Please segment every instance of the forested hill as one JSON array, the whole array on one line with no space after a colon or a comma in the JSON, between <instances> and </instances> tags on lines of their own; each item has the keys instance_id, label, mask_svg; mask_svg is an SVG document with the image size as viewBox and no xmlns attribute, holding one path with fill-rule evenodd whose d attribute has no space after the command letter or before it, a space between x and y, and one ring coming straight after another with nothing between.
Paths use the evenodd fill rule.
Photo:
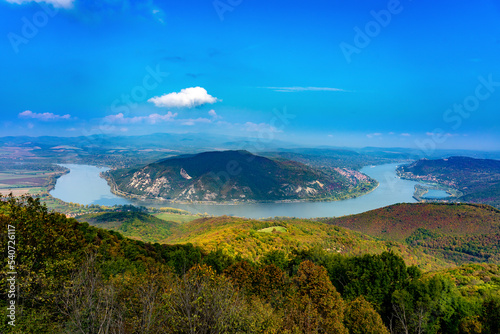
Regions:
<instances>
[{"instance_id":1,"label":"forested hill","mask_svg":"<svg viewBox=\"0 0 500 334\"><path fill-rule=\"evenodd\" d=\"M194 155L185 155L164 159L140 168L110 171L107 175L114 191L119 194L173 200L196 201L267 201L309 199L339 199L365 192L375 186L375 181L359 173L359 177L355 179L349 178L334 170L327 173L314 169L299 162L284 160L275 160L255 155L246 151L216 151L202 153Z\"/></svg>"},{"instance_id":2,"label":"forested hill","mask_svg":"<svg viewBox=\"0 0 500 334\"><path fill-rule=\"evenodd\" d=\"M458 190L463 194L457 200L465 202L482 203L491 205L500 208L500 160L484 159L477 159L466 157L449 157L451 158L434 160L422 159L417 161L409 165L401 166L398 170L399 176L414 180L420 180L439 183Z\"/></svg>"},{"instance_id":3,"label":"forested hill","mask_svg":"<svg viewBox=\"0 0 500 334\"><path fill-rule=\"evenodd\" d=\"M473 204L410 203L402 203L389 206L358 214L336 218L326 219L327 223L347 228L379 238L387 240L404 241L420 229L425 229L433 233L454 236L459 236L500 233L500 210L487 205Z\"/></svg>"},{"instance_id":4,"label":"forested hill","mask_svg":"<svg viewBox=\"0 0 500 334\"><path fill-rule=\"evenodd\" d=\"M0 293L0 333L263 333L363 333L388 334L391 327L394 332L459 333L497 333L500 326L500 297L498 293L500 274L498 266L467 266L440 273L424 274L415 267L407 267L402 259L391 252L347 257L318 247L265 253L258 262L231 256L220 249L207 252L191 245L165 245L145 243L128 239L117 233L93 227L57 213L50 213L33 198L0 200L0 229L11 232L0 234L2 248L7 249L7 240L15 240L14 251L2 260L3 269L15 272L16 289L12 295L4 288ZM5 287L11 275L1 275L0 284Z\"/></svg>"},{"instance_id":5,"label":"forested hill","mask_svg":"<svg viewBox=\"0 0 500 334\"><path fill-rule=\"evenodd\" d=\"M447 262L459 264L470 262L479 262L500 263L500 210L487 205L475 204L413 203L415 204L398 204L354 215L324 220L327 223L357 231L384 240L390 240L403 243L415 252L419 250Z\"/></svg>"}]
</instances>

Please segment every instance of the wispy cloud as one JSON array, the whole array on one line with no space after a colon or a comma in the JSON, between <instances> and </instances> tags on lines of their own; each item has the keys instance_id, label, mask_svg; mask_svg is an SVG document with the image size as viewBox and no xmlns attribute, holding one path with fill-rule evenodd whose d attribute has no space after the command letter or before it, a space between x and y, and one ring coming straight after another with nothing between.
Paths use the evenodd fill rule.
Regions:
<instances>
[{"instance_id":1,"label":"wispy cloud","mask_svg":"<svg viewBox=\"0 0 500 334\"><path fill-rule=\"evenodd\" d=\"M5 0L10 3L21 4L33 2L40 3L44 3L49 4L57 8L70 8L73 6L74 0Z\"/></svg>"},{"instance_id":2,"label":"wispy cloud","mask_svg":"<svg viewBox=\"0 0 500 334\"><path fill-rule=\"evenodd\" d=\"M163 24L165 24L165 16L164 12L161 9L157 8L153 8L151 12L153 17L156 18L157 21Z\"/></svg>"},{"instance_id":3,"label":"wispy cloud","mask_svg":"<svg viewBox=\"0 0 500 334\"><path fill-rule=\"evenodd\" d=\"M179 92L175 92L163 95L158 97L154 97L148 100L148 102L153 103L158 107L192 108L206 104L212 104L221 100L208 94L207 90L201 87L192 87L183 89Z\"/></svg>"},{"instance_id":4,"label":"wispy cloud","mask_svg":"<svg viewBox=\"0 0 500 334\"><path fill-rule=\"evenodd\" d=\"M459 134L444 133L438 132L426 132L427 137L428 136L439 137L444 137L442 136L448 137L459 136Z\"/></svg>"},{"instance_id":5,"label":"wispy cloud","mask_svg":"<svg viewBox=\"0 0 500 334\"><path fill-rule=\"evenodd\" d=\"M173 113L169 111L167 114L161 115L156 113L145 116L125 117L123 113L121 113L104 117L104 120L110 123L119 124L135 124L145 122L152 124L163 122L173 121L178 114L177 113Z\"/></svg>"},{"instance_id":6,"label":"wispy cloud","mask_svg":"<svg viewBox=\"0 0 500 334\"><path fill-rule=\"evenodd\" d=\"M212 123L212 120L205 118L200 118L202 117L195 119L182 119L178 120L180 121L182 125L191 126L192 126L198 123Z\"/></svg>"},{"instance_id":7,"label":"wispy cloud","mask_svg":"<svg viewBox=\"0 0 500 334\"><path fill-rule=\"evenodd\" d=\"M281 132L283 131L277 129L277 128L266 123L260 123L246 122L244 126L245 130L249 132L269 132L276 133Z\"/></svg>"},{"instance_id":8,"label":"wispy cloud","mask_svg":"<svg viewBox=\"0 0 500 334\"><path fill-rule=\"evenodd\" d=\"M401 133L401 136L408 137L410 137L412 135L408 133Z\"/></svg>"},{"instance_id":9,"label":"wispy cloud","mask_svg":"<svg viewBox=\"0 0 500 334\"><path fill-rule=\"evenodd\" d=\"M306 87L295 86L291 87L262 87L264 88L273 90L279 92L295 92L314 91L318 91L339 92L347 92L349 91L343 89L330 87Z\"/></svg>"},{"instance_id":10,"label":"wispy cloud","mask_svg":"<svg viewBox=\"0 0 500 334\"><path fill-rule=\"evenodd\" d=\"M52 113L34 113L30 110L26 110L26 111L19 113L18 116L19 118L32 119L37 119L42 121L61 120L67 120L71 119L71 115L68 114L64 115L59 115Z\"/></svg>"},{"instance_id":11,"label":"wispy cloud","mask_svg":"<svg viewBox=\"0 0 500 334\"><path fill-rule=\"evenodd\" d=\"M222 118L222 117L217 114L214 109L211 109L208 113L214 120Z\"/></svg>"}]
</instances>

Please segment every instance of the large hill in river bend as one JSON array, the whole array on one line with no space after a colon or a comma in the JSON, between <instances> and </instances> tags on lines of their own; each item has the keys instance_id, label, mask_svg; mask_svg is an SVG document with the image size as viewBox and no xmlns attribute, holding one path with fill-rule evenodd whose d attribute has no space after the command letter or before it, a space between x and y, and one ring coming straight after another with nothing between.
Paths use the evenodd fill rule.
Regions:
<instances>
[{"instance_id":1,"label":"large hill in river bend","mask_svg":"<svg viewBox=\"0 0 500 334\"><path fill-rule=\"evenodd\" d=\"M116 193L124 195L140 196L146 198L159 198L171 200L192 201L244 201L248 200L263 201L268 201L302 199L335 199L344 197L357 192L364 192L374 186L374 181L361 174L355 181L336 171L321 172L299 162L283 160L275 160L255 155L246 151L219 151L215 152L207 152L194 155L183 155L164 159L137 169L124 169L107 172L107 177Z\"/></svg>"}]
</instances>

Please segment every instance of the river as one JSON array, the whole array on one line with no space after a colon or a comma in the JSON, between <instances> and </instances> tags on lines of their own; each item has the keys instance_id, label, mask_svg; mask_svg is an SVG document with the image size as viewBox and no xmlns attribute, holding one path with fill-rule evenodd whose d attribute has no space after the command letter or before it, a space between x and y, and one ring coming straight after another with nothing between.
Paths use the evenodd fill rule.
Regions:
<instances>
[{"instance_id":1,"label":"river","mask_svg":"<svg viewBox=\"0 0 500 334\"><path fill-rule=\"evenodd\" d=\"M164 202L163 203L125 199L112 194L106 181L100 177L99 173L108 169L86 165L67 164L62 166L70 168L70 173L64 175L58 179L54 189L51 194L55 197L67 202L72 202L82 204L96 204L109 206L116 205L131 204L149 206L164 206L179 208L195 213L207 213L213 215L231 215L250 218L262 218L280 216L287 216L304 218L323 217L335 217L359 213L398 203L411 203L416 202L413 197L414 187L417 182L401 179L397 176L395 171L398 164L387 164L375 166L366 166L360 171L379 181L379 186L371 192L360 197L347 200L328 202L262 203L224 204L217 205L213 204L184 204Z\"/></svg>"}]
</instances>

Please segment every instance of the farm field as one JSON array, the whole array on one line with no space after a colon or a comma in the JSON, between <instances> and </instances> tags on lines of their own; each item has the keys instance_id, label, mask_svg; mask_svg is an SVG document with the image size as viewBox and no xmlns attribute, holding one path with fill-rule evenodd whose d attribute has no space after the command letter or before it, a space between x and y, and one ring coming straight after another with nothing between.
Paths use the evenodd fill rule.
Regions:
<instances>
[{"instance_id":1,"label":"farm field","mask_svg":"<svg viewBox=\"0 0 500 334\"><path fill-rule=\"evenodd\" d=\"M17 196L24 194L36 194L44 191L48 191L50 187L58 176L61 175L61 172L51 171L14 170L5 170L0 172L0 193L5 196L11 192Z\"/></svg>"}]
</instances>

